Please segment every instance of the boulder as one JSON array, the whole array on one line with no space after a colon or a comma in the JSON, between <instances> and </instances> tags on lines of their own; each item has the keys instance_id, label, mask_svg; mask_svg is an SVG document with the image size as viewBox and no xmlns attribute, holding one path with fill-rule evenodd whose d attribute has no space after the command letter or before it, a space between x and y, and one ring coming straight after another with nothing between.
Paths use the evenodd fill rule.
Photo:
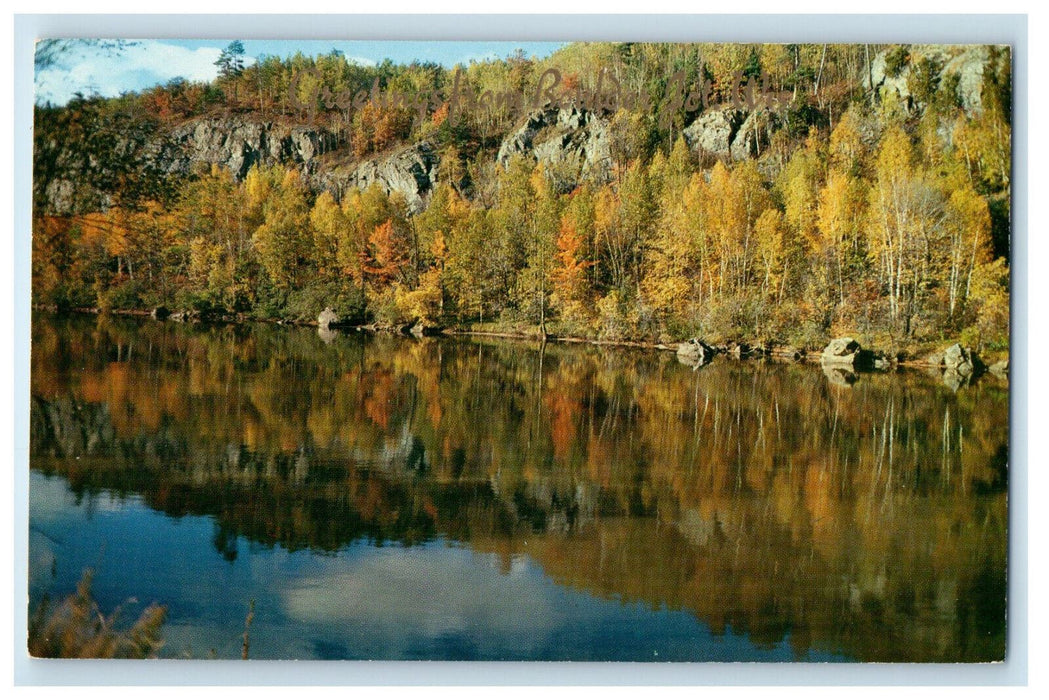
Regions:
<instances>
[{"instance_id":1,"label":"boulder","mask_svg":"<svg viewBox=\"0 0 1049 700\"><path fill-rule=\"evenodd\" d=\"M749 356L755 352L747 343L730 343L725 349L726 354L735 359L739 360Z\"/></svg>"},{"instance_id":2,"label":"boulder","mask_svg":"<svg viewBox=\"0 0 1049 700\"><path fill-rule=\"evenodd\" d=\"M946 370L953 371L962 376L969 376L973 374L974 370L974 359L971 350L956 343L945 350L943 354L943 359L942 363Z\"/></svg>"},{"instance_id":3,"label":"boulder","mask_svg":"<svg viewBox=\"0 0 1049 700\"><path fill-rule=\"evenodd\" d=\"M873 368L880 371L889 371L895 366L895 359L883 356L877 356L873 358Z\"/></svg>"},{"instance_id":4,"label":"boulder","mask_svg":"<svg viewBox=\"0 0 1049 700\"><path fill-rule=\"evenodd\" d=\"M326 307L318 316L318 326L323 329L327 329L333 325L337 325L340 321L338 316L330 307Z\"/></svg>"},{"instance_id":5,"label":"boulder","mask_svg":"<svg viewBox=\"0 0 1049 700\"><path fill-rule=\"evenodd\" d=\"M440 335L444 329L439 326L426 323L422 320L418 320L411 328L411 334L417 337L428 337Z\"/></svg>"},{"instance_id":6,"label":"boulder","mask_svg":"<svg viewBox=\"0 0 1049 700\"><path fill-rule=\"evenodd\" d=\"M1001 377L1007 377L1009 373L1009 361L1008 358L1000 361L993 364L989 367L989 371L996 376Z\"/></svg>"},{"instance_id":7,"label":"boulder","mask_svg":"<svg viewBox=\"0 0 1049 700\"><path fill-rule=\"evenodd\" d=\"M773 345L768 350L767 354L772 358L786 360L794 362L798 362L803 360L805 356L804 352L798 348L787 346Z\"/></svg>"},{"instance_id":8,"label":"boulder","mask_svg":"<svg viewBox=\"0 0 1049 700\"><path fill-rule=\"evenodd\" d=\"M860 345L857 341L850 337L842 337L831 340L822 353L820 358L822 364L843 365L851 367L857 365L860 358L862 350Z\"/></svg>"},{"instance_id":9,"label":"boulder","mask_svg":"<svg viewBox=\"0 0 1049 700\"><path fill-rule=\"evenodd\" d=\"M715 352L713 348L697 338L693 338L678 345L677 352L678 360L684 364L697 368L710 362Z\"/></svg>"}]
</instances>

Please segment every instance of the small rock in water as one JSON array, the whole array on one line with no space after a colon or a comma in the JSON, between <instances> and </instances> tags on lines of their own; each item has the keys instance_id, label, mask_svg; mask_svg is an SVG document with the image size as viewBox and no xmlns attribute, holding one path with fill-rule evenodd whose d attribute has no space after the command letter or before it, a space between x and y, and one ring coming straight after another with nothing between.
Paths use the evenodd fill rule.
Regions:
<instances>
[{"instance_id":1,"label":"small rock in water","mask_svg":"<svg viewBox=\"0 0 1049 700\"><path fill-rule=\"evenodd\" d=\"M956 343L945 350L943 354L943 364L947 370L952 370L963 376L969 376L973 374L974 366L973 356L971 350Z\"/></svg>"},{"instance_id":2,"label":"small rock in water","mask_svg":"<svg viewBox=\"0 0 1049 700\"><path fill-rule=\"evenodd\" d=\"M824 350L821 355L821 363L828 364L839 364L851 366L855 365L861 353L861 346L857 341L850 337L842 337L831 340Z\"/></svg>"},{"instance_id":3,"label":"small rock in water","mask_svg":"<svg viewBox=\"0 0 1049 700\"><path fill-rule=\"evenodd\" d=\"M677 349L677 356L680 362L697 368L710 362L714 353L713 349L702 341L697 338L692 338L685 342L680 344Z\"/></svg>"}]
</instances>

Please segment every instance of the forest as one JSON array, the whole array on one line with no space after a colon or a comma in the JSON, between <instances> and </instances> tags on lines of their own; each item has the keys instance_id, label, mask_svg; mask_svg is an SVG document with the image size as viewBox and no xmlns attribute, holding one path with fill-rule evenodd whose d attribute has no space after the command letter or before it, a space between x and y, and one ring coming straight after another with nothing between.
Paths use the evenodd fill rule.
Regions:
<instances>
[{"instance_id":1,"label":"forest","mask_svg":"<svg viewBox=\"0 0 1049 700\"><path fill-rule=\"evenodd\" d=\"M180 80L116 98L79 96L64 106L37 104L34 123L33 302L39 309L119 311L163 308L207 316L310 322L328 306L346 323L443 328L615 341L676 342L688 337L821 348L831 336L853 335L867 346L903 354L952 339L991 355L1008 351L1011 170L1011 65L1008 47L981 47L979 71L955 70L960 48L847 44L570 44L541 60L521 53L449 69L433 63L358 65L339 53L245 60L241 43L232 42L220 58L218 79L208 84ZM529 119L508 99L461 101L451 117L446 99L453 86L474 95L534 95L547 68L559 70L564 95L579 94L611 79L628 99L591 110L607 147L607 162L588 176L526 151L501 157L509 138ZM258 162L243 175L217 162L196 162L184 173L167 168L155 144L172 130L205 118L251 120L323 129L334 145L313 163ZM317 171L385 156L424 142L440 162L423 207L411 207L402 192L378 184L338 191L318 185ZM754 113L754 139L745 157L707 152L688 138L703 116L730 107L742 81L791 99L777 109ZM63 210L52 205L62 179L89 183L102 199L71 195ZM703 85L703 100L681 99L679 85Z\"/></svg>"}]
</instances>

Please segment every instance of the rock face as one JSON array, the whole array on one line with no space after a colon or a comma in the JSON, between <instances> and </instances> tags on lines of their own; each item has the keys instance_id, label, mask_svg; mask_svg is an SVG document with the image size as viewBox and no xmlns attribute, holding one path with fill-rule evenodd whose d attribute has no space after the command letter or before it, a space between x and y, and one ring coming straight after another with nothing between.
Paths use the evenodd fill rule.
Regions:
<instances>
[{"instance_id":1,"label":"rock face","mask_svg":"<svg viewBox=\"0 0 1049 700\"><path fill-rule=\"evenodd\" d=\"M696 338L692 338L687 341L680 344L677 349L677 357L679 361L692 367L697 368L710 362L715 352L713 348Z\"/></svg>"},{"instance_id":2,"label":"rock face","mask_svg":"<svg viewBox=\"0 0 1049 700\"><path fill-rule=\"evenodd\" d=\"M734 139L747 118L746 113L742 110L729 107L711 109L703 113L682 132L687 144L691 150L702 156L707 155L719 157L730 157Z\"/></svg>"},{"instance_id":3,"label":"rock face","mask_svg":"<svg viewBox=\"0 0 1049 700\"><path fill-rule=\"evenodd\" d=\"M337 168L318 174L314 179L314 184L320 189L327 189L339 200L351 189L366 189L377 183L387 194L400 193L407 202L409 211L414 214L425 209L436 183L439 159L429 142L420 142L383 157L362 162L347 168Z\"/></svg>"},{"instance_id":4,"label":"rock face","mask_svg":"<svg viewBox=\"0 0 1049 700\"><path fill-rule=\"evenodd\" d=\"M54 140L41 144L34 154L34 195L39 206L49 213L64 215L107 209L112 204L111 191L125 178L160 178L190 174L197 165L217 165L229 170L238 179L243 178L254 165L290 164L302 168L309 176L320 169L320 156L338 147L336 136L323 128L280 124L276 122L238 117L213 116L194 119L166 131L157 131L155 127L139 124L119 133L92 134L93 152L84 152L81 143Z\"/></svg>"},{"instance_id":5,"label":"rock face","mask_svg":"<svg viewBox=\"0 0 1049 700\"><path fill-rule=\"evenodd\" d=\"M82 193L77 193L78 187L71 179L55 179L47 183L43 192L43 198L49 211L64 215L75 212L81 209L103 208L109 206L109 198L96 190ZM78 194L90 202L84 206L77 206ZM80 189L87 190L85 186Z\"/></svg>"},{"instance_id":6,"label":"rock face","mask_svg":"<svg viewBox=\"0 0 1049 700\"><path fill-rule=\"evenodd\" d=\"M699 116L683 132L686 143L692 151L701 157L710 156L738 161L760 156L768 144L772 132L780 126L780 121L772 111L763 108L748 112L730 105L711 108Z\"/></svg>"},{"instance_id":7,"label":"rock face","mask_svg":"<svg viewBox=\"0 0 1049 700\"><path fill-rule=\"evenodd\" d=\"M497 161L505 168L515 154L522 154L543 164L554 177L555 185L560 192L572 191L584 178L605 184L611 177L611 157L608 121L594 112L578 108L549 108L532 112L523 125L504 139L497 154Z\"/></svg>"},{"instance_id":8,"label":"rock face","mask_svg":"<svg viewBox=\"0 0 1049 700\"><path fill-rule=\"evenodd\" d=\"M730 155L733 160L738 161L759 157L764 149L768 147L772 133L779 125L779 121L775 114L766 109L760 109L749 113L734 136L730 148Z\"/></svg>"},{"instance_id":9,"label":"rock face","mask_svg":"<svg viewBox=\"0 0 1049 700\"><path fill-rule=\"evenodd\" d=\"M330 326L338 324L340 320L338 316L330 307L326 307L318 316L318 326L322 329L328 329Z\"/></svg>"},{"instance_id":10,"label":"rock face","mask_svg":"<svg viewBox=\"0 0 1049 700\"><path fill-rule=\"evenodd\" d=\"M831 340L822 353L820 358L822 364L841 365L852 367L857 365L861 355L862 350L860 345L857 341L850 337L842 337Z\"/></svg>"},{"instance_id":11,"label":"rock face","mask_svg":"<svg viewBox=\"0 0 1049 700\"><path fill-rule=\"evenodd\" d=\"M186 174L198 163L217 164L229 169L238 179L243 178L254 165L294 164L303 166L308 173L316 169L318 157L336 147L336 137L325 129L297 126L288 126L265 121L251 121L240 118L205 118L191 121L176 128L157 148L156 162L158 170L173 174Z\"/></svg>"},{"instance_id":12,"label":"rock face","mask_svg":"<svg viewBox=\"0 0 1049 700\"><path fill-rule=\"evenodd\" d=\"M883 94L895 94L907 108L924 107L916 104L908 83L913 67L926 58L930 59L941 65L940 80L950 76L958 76L957 95L962 108L970 116L982 110L982 90L984 65L988 59L987 46L974 46L964 47L914 45L907 47L910 58L896 76L889 75L887 69L887 59L892 48L879 53L872 59L869 74L864 80L865 87L876 89Z\"/></svg>"}]
</instances>

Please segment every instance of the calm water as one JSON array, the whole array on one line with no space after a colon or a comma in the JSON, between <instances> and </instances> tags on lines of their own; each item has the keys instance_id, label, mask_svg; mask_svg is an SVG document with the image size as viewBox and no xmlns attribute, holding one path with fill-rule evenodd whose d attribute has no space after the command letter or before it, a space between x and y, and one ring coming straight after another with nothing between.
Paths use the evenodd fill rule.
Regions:
<instances>
[{"instance_id":1,"label":"calm water","mask_svg":"<svg viewBox=\"0 0 1049 700\"><path fill-rule=\"evenodd\" d=\"M124 604L127 619L151 601L168 606L163 656L239 658L247 608L253 599L252 658L691 660L864 660L941 661L1002 659L1005 642L1008 386L989 378L955 390L924 374L864 375L850 387L816 367L719 359L695 372L667 353L549 344L335 335L272 326L204 328L167 323L37 317L33 322L30 507L30 603L71 592L85 567L95 569L94 594L105 611Z\"/></svg>"}]
</instances>

